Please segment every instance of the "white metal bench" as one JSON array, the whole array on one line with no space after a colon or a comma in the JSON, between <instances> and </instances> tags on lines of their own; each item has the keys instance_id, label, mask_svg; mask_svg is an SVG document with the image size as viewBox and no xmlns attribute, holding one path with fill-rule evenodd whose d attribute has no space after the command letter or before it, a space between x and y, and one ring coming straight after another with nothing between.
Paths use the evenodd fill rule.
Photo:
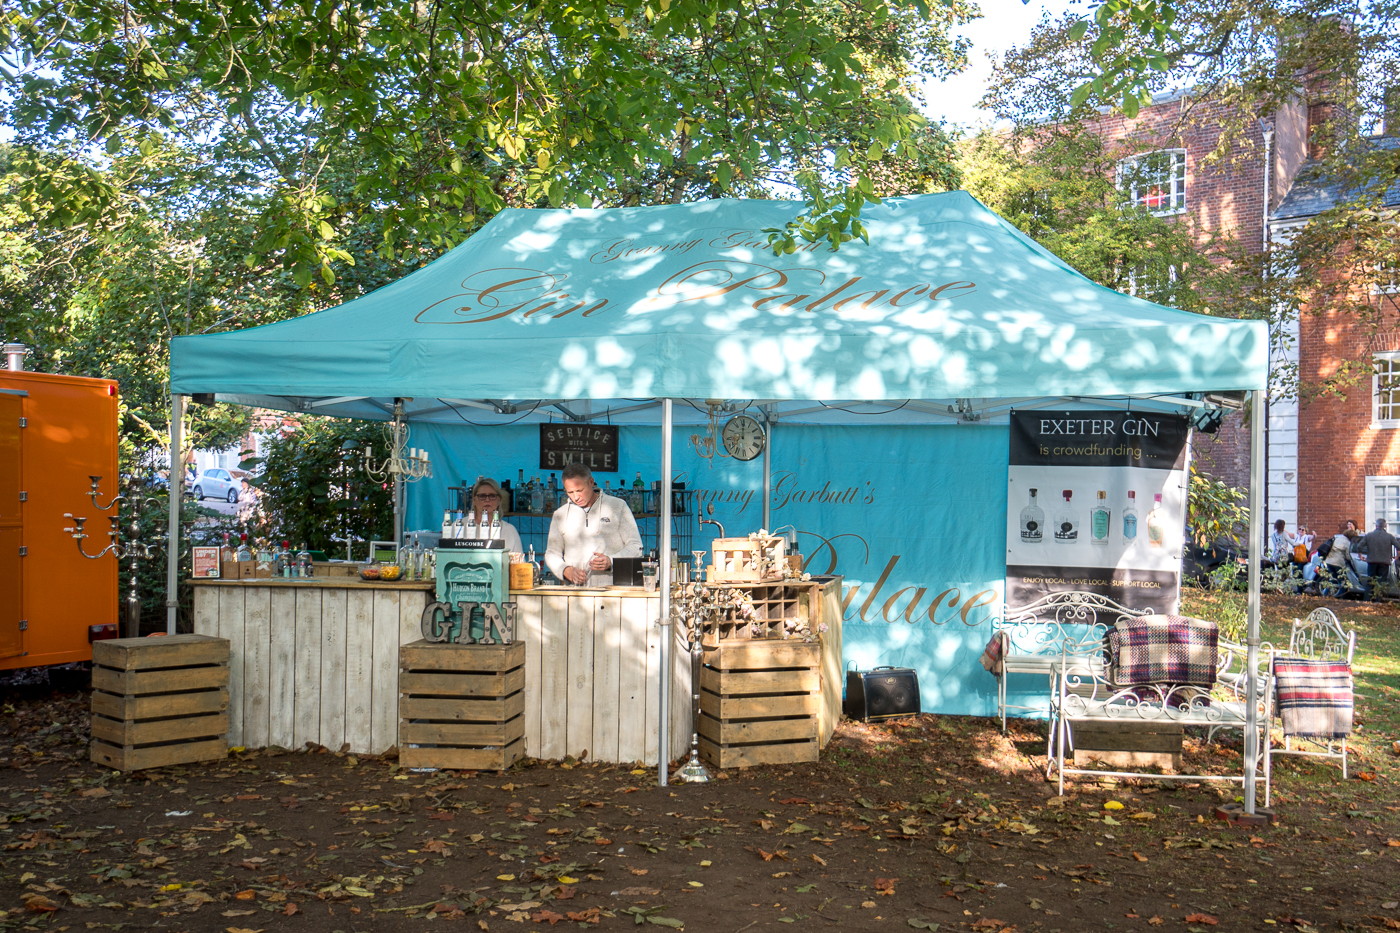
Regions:
<instances>
[{"instance_id":1,"label":"white metal bench","mask_svg":"<svg viewBox=\"0 0 1400 933\"><path fill-rule=\"evenodd\" d=\"M1000 673L993 672L998 678L998 715L1005 733L1008 710L1045 711L1045 705L1028 706L1007 703L1008 675L1030 675L1044 678L1044 684L1053 685L1056 665L1077 664L1071 673L1090 676L1102 675L1104 666L1102 650L1104 636L1117 620L1151 615L1151 610L1129 609L1103 596L1079 592L1058 592L1046 596L1023 608L1013 611L994 623L994 637L1001 640Z\"/></svg>"},{"instance_id":2,"label":"white metal bench","mask_svg":"<svg viewBox=\"0 0 1400 933\"><path fill-rule=\"evenodd\" d=\"M1350 667L1353 662L1356 638L1354 630L1346 631L1333 611L1324 607L1315 610L1304 620L1294 619L1286 658L1294 658L1345 662ZM1276 755L1293 755L1340 760L1344 781L1348 775L1347 738L1327 739L1291 735L1284 732L1282 748L1274 748L1272 740L1266 741L1264 746L1265 806L1269 805L1270 796L1269 787L1272 759ZM1294 748L1292 743L1296 739L1307 744L1305 748Z\"/></svg>"},{"instance_id":3,"label":"white metal bench","mask_svg":"<svg viewBox=\"0 0 1400 933\"><path fill-rule=\"evenodd\" d=\"M1092 655L1071 653L1067 648L1060 661L1053 663L1046 776L1056 775L1060 794L1067 774L1107 777L1150 777L1163 780L1224 780L1244 782L1244 774L1214 775L1184 773L1158 774L1067 766L1065 756L1073 751L1073 722L1167 724L1204 727L1210 742L1221 729L1246 730L1249 681L1246 646L1220 639L1217 646L1216 684L1208 693L1200 688L1148 683L1127 685L1113 683L1103 655L1103 638L1110 626L1096 626L1098 637ZM1265 736L1270 713L1268 667L1271 647L1261 646L1258 665L1253 676L1257 729Z\"/></svg>"}]
</instances>

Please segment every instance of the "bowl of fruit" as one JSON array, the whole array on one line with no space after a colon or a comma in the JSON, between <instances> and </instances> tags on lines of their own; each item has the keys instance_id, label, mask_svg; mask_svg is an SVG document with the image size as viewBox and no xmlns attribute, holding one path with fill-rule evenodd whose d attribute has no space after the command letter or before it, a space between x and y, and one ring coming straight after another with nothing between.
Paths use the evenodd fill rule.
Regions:
<instances>
[{"instance_id":1,"label":"bowl of fruit","mask_svg":"<svg viewBox=\"0 0 1400 933\"><path fill-rule=\"evenodd\" d=\"M383 581L395 581L400 579L402 572L401 568L397 565L382 565L379 574L379 579Z\"/></svg>"}]
</instances>

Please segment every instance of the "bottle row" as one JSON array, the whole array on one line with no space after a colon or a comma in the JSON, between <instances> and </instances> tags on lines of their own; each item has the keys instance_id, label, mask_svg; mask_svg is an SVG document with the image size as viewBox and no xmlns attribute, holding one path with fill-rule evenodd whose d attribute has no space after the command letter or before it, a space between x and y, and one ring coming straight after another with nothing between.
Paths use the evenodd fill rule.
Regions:
<instances>
[{"instance_id":1,"label":"bottle row","mask_svg":"<svg viewBox=\"0 0 1400 933\"><path fill-rule=\"evenodd\" d=\"M1139 522L1135 491L1129 489L1119 525L1115 526L1106 491L1098 489L1096 503L1088 512L1087 527L1083 521L1085 515L1073 505L1073 490L1063 489L1061 502L1047 527L1044 510L1038 505L1038 488L1029 488L1029 505L1022 509L1019 517L1020 539L1023 544L1040 544L1048 537L1061 544L1074 544L1086 537L1092 545L1107 546L1115 536L1116 529L1122 546L1129 546L1137 540ZM1161 495L1155 493L1153 506L1146 516L1146 537L1149 547L1162 548L1165 538L1165 518ZM1081 537L1081 528L1087 532Z\"/></svg>"},{"instance_id":2,"label":"bottle row","mask_svg":"<svg viewBox=\"0 0 1400 933\"><path fill-rule=\"evenodd\" d=\"M481 512L478 521L478 514L472 511L468 512L445 510L443 516L441 537L447 539L488 540L502 540L503 531L501 513L497 510L488 513Z\"/></svg>"},{"instance_id":3,"label":"bottle row","mask_svg":"<svg viewBox=\"0 0 1400 933\"><path fill-rule=\"evenodd\" d=\"M292 552L289 541L281 541L281 548L274 548L269 541L256 542L256 548L249 545L248 533L239 534L239 544L236 549L231 545L231 533L225 533L220 555L221 561L254 562L260 576L267 575L286 578L311 578L314 572L314 562L305 544L299 552Z\"/></svg>"},{"instance_id":4,"label":"bottle row","mask_svg":"<svg viewBox=\"0 0 1400 933\"><path fill-rule=\"evenodd\" d=\"M522 468L514 485L508 480L503 480L500 485L510 512L520 514L532 514L549 515L567 502L567 498L555 472L548 473L548 481L542 481L538 474L527 481ZM629 489L621 480L616 490L612 487L610 478L603 481L602 493L622 499L635 515L646 514L646 487L638 470Z\"/></svg>"}]
</instances>

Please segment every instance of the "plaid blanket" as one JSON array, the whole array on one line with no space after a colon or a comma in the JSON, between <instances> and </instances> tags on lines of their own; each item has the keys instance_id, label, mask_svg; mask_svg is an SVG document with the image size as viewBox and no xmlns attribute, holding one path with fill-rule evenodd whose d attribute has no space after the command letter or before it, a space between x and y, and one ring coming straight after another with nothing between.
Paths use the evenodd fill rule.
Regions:
<instances>
[{"instance_id":1,"label":"plaid blanket","mask_svg":"<svg viewBox=\"0 0 1400 933\"><path fill-rule=\"evenodd\" d=\"M1350 665L1345 662L1280 658L1273 661L1278 706L1286 735L1328 739L1345 738L1352 730L1353 706L1352 676Z\"/></svg>"},{"instance_id":2,"label":"plaid blanket","mask_svg":"<svg viewBox=\"0 0 1400 933\"><path fill-rule=\"evenodd\" d=\"M998 677L1002 676L1004 668L1004 657L1009 639L1005 632L995 632L985 647L980 659L981 665L990 673Z\"/></svg>"},{"instance_id":3,"label":"plaid blanket","mask_svg":"<svg viewBox=\"0 0 1400 933\"><path fill-rule=\"evenodd\" d=\"M1176 616L1154 616L1132 619L1120 619L1107 634L1111 683L1117 686L1145 684L1213 686L1216 678L1218 629L1213 621Z\"/></svg>"}]
</instances>

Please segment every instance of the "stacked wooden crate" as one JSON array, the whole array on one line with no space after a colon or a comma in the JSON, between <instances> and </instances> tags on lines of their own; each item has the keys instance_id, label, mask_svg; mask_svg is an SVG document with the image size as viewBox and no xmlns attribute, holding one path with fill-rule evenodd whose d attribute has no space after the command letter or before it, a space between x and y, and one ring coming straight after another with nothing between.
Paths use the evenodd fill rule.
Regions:
<instances>
[{"instance_id":1,"label":"stacked wooden crate","mask_svg":"<svg viewBox=\"0 0 1400 933\"><path fill-rule=\"evenodd\" d=\"M221 759L227 756L230 642L226 639L200 635L176 635L163 637L102 640L93 644L93 681L90 758L93 762L119 770L133 770Z\"/></svg>"},{"instance_id":2,"label":"stacked wooden crate","mask_svg":"<svg viewBox=\"0 0 1400 933\"><path fill-rule=\"evenodd\" d=\"M723 643L704 652L701 674L699 741L702 757L719 768L818 761L819 746L818 717L821 707L821 646L816 642L770 639Z\"/></svg>"},{"instance_id":3,"label":"stacked wooden crate","mask_svg":"<svg viewBox=\"0 0 1400 933\"><path fill-rule=\"evenodd\" d=\"M400 647L399 702L400 761L403 766L481 770L503 770L524 756L524 686L525 646L522 641L507 645L465 645L419 641Z\"/></svg>"}]
</instances>

